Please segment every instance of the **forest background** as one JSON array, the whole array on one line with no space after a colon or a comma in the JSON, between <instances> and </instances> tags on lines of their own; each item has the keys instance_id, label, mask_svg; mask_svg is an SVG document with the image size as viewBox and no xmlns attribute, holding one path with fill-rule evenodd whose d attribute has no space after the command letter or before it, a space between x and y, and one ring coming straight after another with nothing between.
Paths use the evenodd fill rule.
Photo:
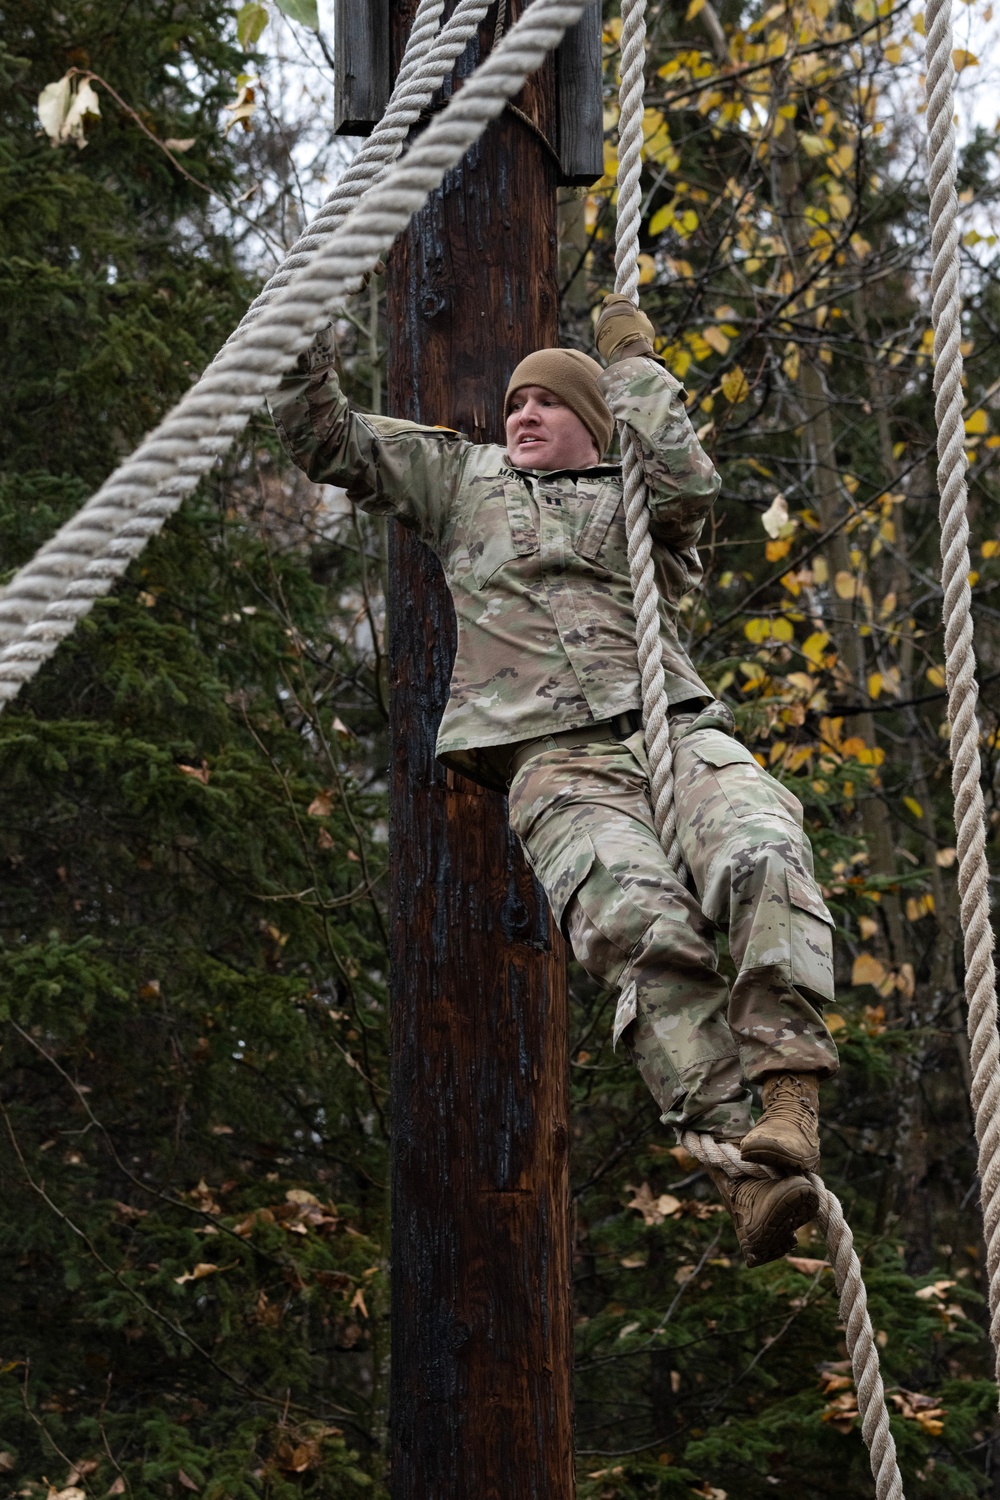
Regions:
<instances>
[{"instance_id":1,"label":"forest background","mask_svg":"<svg viewBox=\"0 0 1000 1500\"><path fill-rule=\"evenodd\" d=\"M0 721L0 1128L0 1493L50 1500L385 1496L387 1451L386 690L383 659L385 532L289 469L263 417ZM759 759L801 796L837 933L839 1077L825 1089L826 1170L859 1236L909 1496L1000 1496L964 1026L940 626L921 85L923 22L916 0L655 0L650 9L641 293L724 485L704 541L705 583L683 612L690 650ZM6 0L0 5L1 563L6 578L112 469L204 366L335 175L330 48L306 0L271 4ZM665 1134L637 1077L608 1046L613 997L572 971L577 1436L581 1498L871 1495L830 1268L809 1229L796 1256L749 1274L703 1176ZM982 672L984 785L996 866L1000 549L996 134L991 126L965 130L961 169L973 604ZM604 34L608 176L590 192L562 194L563 340L590 349L592 313L612 281L618 33L610 5ZM381 404L384 341L378 279L337 316L343 383L361 406ZM982 66L966 46L955 54L964 82Z\"/></svg>"}]
</instances>

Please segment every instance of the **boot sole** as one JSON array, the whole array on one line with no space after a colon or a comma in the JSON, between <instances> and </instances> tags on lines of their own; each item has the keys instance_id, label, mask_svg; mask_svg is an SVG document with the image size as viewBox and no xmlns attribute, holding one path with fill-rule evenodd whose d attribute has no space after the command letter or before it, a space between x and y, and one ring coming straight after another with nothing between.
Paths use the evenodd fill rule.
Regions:
<instances>
[{"instance_id":1,"label":"boot sole","mask_svg":"<svg viewBox=\"0 0 1000 1500\"><path fill-rule=\"evenodd\" d=\"M740 1155L744 1161L764 1165L782 1172L804 1173L817 1172L820 1164L820 1156L819 1151L807 1159L793 1157L784 1152L776 1145L770 1145L765 1141L757 1145L752 1145L747 1148L741 1144Z\"/></svg>"},{"instance_id":2,"label":"boot sole","mask_svg":"<svg viewBox=\"0 0 1000 1500\"><path fill-rule=\"evenodd\" d=\"M795 1246L795 1231L816 1216L819 1206L818 1193L804 1178L788 1179L784 1192L773 1206L766 1221L752 1242L743 1246L744 1259L750 1269L780 1259Z\"/></svg>"}]
</instances>

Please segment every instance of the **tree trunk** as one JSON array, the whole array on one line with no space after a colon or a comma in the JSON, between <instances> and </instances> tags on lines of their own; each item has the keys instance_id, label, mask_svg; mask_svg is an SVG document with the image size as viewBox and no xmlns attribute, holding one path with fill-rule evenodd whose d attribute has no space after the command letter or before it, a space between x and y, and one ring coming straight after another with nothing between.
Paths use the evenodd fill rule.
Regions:
<instances>
[{"instance_id":1,"label":"tree trunk","mask_svg":"<svg viewBox=\"0 0 1000 1500\"><path fill-rule=\"evenodd\" d=\"M573 1493L565 947L507 826L505 799L447 771L433 758L455 646L454 610L437 560L412 534L392 527L389 633L391 696L393 878L392 1079L392 1494L395 1500L509 1500L510 1496L571 1500ZM555 165L536 133L507 111L449 177L393 249L388 271L389 401L392 415L459 428L475 441L501 441L502 400L508 372L526 352L557 341ZM554 83L551 62L516 101L551 141L554 133ZM415 6L392 0L395 66ZM493 11L460 67L466 73L493 39Z\"/></svg>"}]
</instances>

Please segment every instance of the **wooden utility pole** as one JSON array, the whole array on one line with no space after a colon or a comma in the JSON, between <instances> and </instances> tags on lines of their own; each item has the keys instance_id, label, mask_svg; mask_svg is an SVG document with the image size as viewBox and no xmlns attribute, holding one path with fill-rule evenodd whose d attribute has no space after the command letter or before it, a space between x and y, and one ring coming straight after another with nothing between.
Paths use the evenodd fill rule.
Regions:
<instances>
[{"instance_id":1,"label":"wooden utility pole","mask_svg":"<svg viewBox=\"0 0 1000 1500\"><path fill-rule=\"evenodd\" d=\"M393 526L390 539L389 666L391 687L392 977L392 1500L573 1500L571 1258L568 1187L567 1008L564 944L507 825L506 799L443 769L433 754L455 648L454 612L439 563L413 535ZM537 76L466 157L394 246L388 269L388 396L391 415L455 427L474 441L503 441L501 404L510 370L530 350L558 343L556 188L559 181L592 181L601 174L600 7L596 0L574 38ZM385 0L350 0L340 13L369 53ZM388 0L393 69L397 70L417 0ZM492 7L456 73L469 73L493 42L497 11ZM349 97L352 88L380 97L369 77L345 80L337 117L357 124L365 110ZM517 19L525 0L508 0L508 25Z\"/></svg>"}]
</instances>

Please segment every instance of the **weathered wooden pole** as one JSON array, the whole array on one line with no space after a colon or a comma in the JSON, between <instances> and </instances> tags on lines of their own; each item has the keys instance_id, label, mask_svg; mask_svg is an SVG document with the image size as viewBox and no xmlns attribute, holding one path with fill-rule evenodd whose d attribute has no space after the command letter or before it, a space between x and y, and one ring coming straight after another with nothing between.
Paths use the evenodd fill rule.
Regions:
<instances>
[{"instance_id":1,"label":"weathered wooden pole","mask_svg":"<svg viewBox=\"0 0 1000 1500\"><path fill-rule=\"evenodd\" d=\"M455 646L454 612L438 562L410 533L390 529L389 664L391 684L392 977L392 1500L573 1500L569 1182L565 945L507 827L505 799L447 771L433 757ZM475 441L502 441L502 402L509 371L530 350L557 343L556 183L601 175L599 8L596 2L560 67L551 59L515 103L534 125L507 111L448 178L391 253L388 274L388 391L391 415L456 427ZM367 55L386 0L349 0L349 18ZM388 0L393 69L397 69L417 0ZM492 42L497 16L492 8L456 73L468 74ZM365 118L347 79L337 116L356 125ZM571 80L560 143L556 87L560 72ZM576 85L577 55L589 71L589 91ZM382 94L363 76L355 84L365 97ZM524 0L511 0L507 19L516 20Z\"/></svg>"}]
</instances>

